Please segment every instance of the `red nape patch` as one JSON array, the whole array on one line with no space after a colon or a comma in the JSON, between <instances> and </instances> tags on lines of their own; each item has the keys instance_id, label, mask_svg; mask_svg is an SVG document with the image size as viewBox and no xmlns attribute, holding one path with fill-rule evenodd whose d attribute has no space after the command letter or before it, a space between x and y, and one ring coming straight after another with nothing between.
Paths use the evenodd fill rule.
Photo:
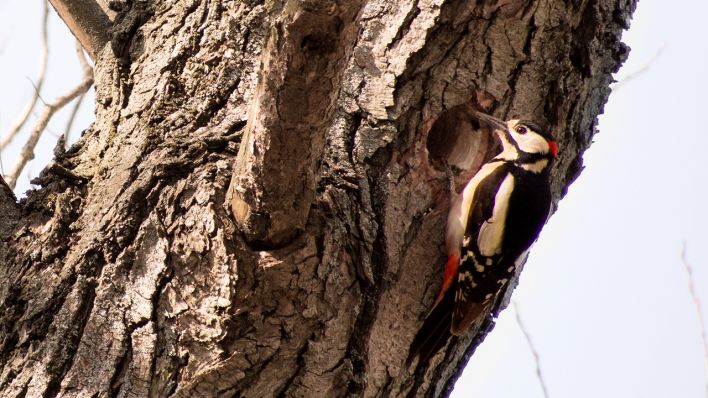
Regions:
<instances>
[{"instance_id":1,"label":"red nape patch","mask_svg":"<svg viewBox=\"0 0 708 398\"><path fill-rule=\"evenodd\" d=\"M434 307L441 301L445 293L453 284L457 277L458 270L460 259L459 255L455 254L450 254L446 263L444 277L440 292L434 303Z\"/></svg>"},{"instance_id":2,"label":"red nape patch","mask_svg":"<svg viewBox=\"0 0 708 398\"><path fill-rule=\"evenodd\" d=\"M553 140L549 140L548 142L549 148L549 152L555 157L553 158L557 157L558 148L557 143L557 142Z\"/></svg>"}]
</instances>

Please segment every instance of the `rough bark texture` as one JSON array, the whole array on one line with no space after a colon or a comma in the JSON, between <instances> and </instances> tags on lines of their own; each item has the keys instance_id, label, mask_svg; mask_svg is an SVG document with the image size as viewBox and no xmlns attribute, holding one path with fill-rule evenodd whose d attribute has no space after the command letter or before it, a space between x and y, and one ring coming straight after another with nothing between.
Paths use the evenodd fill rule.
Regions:
<instances>
[{"instance_id":1,"label":"rough bark texture","mask_svg":"<svg viewBox=\"0 0 708 398\"><path fill-rule=\"evenodd\" d=\"M17 205L9 191L0 184L0 395L6 397L173 396L177 397L266 396L438 396L448 394L468 357L494 324L491 316L467 337L456 339L420 373L403 367L410 344L439 287L443 257L443 232L449 192L437 159L443 156L469 174L489 154L489 139L468 134L467 112L473 104L507 118L521 116L548 124L559 140L562 155L553 170L553 194L557 201L582 168L582 153L590 144L612 77L629 50L619 41L635 5L635 0L473 1L245 1L187 0L183 1L134 1L116 17L113 40L98 56L96 66L96 121L57 163L82 177L74 179L46 170L38 179L42 186ZM509 291L493 310L504 307Z\"/></svg>"}]
</instances>

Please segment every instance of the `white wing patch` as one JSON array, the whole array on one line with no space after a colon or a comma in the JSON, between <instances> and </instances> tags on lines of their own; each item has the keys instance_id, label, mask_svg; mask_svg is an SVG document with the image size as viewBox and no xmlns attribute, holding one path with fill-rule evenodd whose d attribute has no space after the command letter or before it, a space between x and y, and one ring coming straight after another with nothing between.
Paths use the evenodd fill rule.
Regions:
<instances>
[{"instance_id":1,"label":"white wing patch","mask_svg":"<svg viewBox=\"0 0 708 398\"><path fill-rule=\"evenodd\" d=\"M448 215L446 237L446 241L448 252L455 252L459 251L459 247L463 240L469 214L474 197L475 192L480 182L494 172L497 168L502 166L504 162L494 162L492 163L486 163L475 175L465 187L462 193L455 198L450 211Z\"/></svg>"},{"instance_id":2,"label":"white wing patch","mask_svg":"<svg viewBox=\"0 0 708 398\"><path fill-rule=\"evenodd\" d=\"M503 239L509 200L514 187L514 175L508 174L500 186L496 194L494 208L491 217L481 225L478 237L478 246L482 255L488 257L502 253L502 243Z\"/></svg>"}]
</instances>

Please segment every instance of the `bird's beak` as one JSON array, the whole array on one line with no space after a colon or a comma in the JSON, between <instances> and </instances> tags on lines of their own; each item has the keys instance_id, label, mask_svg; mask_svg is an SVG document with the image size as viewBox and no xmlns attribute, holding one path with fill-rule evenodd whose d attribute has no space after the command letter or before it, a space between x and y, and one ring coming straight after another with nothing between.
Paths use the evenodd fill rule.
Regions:
<instances>
[{"instance_id":1,"label":"bird's beak","mask_svg":"<svg viewBox=\"0 0 708 398\"><path fill-rule=\"evenodd\" d=\"M508 128L506 122L505 122L490 115L480 112L475 112L475 114L479 120L484 122L491 127L500 129L503 131L507 131Z\"/></svg>"}]
</instances>

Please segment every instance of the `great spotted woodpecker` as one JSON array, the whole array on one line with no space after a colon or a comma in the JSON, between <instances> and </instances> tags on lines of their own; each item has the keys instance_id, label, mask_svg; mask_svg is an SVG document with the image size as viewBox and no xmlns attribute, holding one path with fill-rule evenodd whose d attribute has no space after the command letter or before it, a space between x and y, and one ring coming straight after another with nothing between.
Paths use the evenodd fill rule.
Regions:
<instances>
[{"instance_id":1,"label":"great spotted woodpecker","mask_svg":"<svg viewBox=\"0 0 708 398\"><path fill-rule=\"evenodd\" d=\"M492 129L501 142L502 151L485 164L467 184L461 194L454 197L447 220L446 243L448 255L441 290L411 346L408 364L417 356L421 366L446 344L451 335L461 336L484 313L524 260L529 248L538 236L549 215L551 200L549 177L550 166L557 155L557 143L550 134L533 122L522 120L503 121L477 111L476 116Z\"/></svg>"}]
</instances>

